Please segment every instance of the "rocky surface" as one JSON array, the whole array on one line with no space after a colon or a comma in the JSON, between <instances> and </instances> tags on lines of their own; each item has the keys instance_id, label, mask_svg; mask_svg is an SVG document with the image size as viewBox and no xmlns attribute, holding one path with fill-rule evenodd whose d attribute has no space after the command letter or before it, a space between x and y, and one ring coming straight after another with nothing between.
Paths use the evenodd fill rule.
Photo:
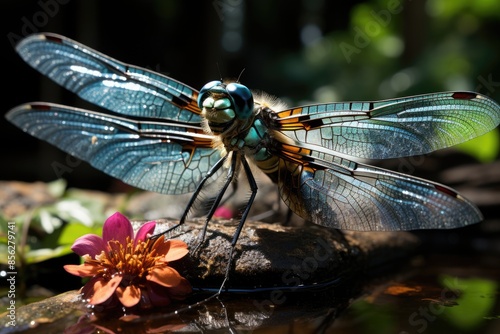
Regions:
<instances>
[{"instance_id":1,"label":"rocky surface","mask_svg":"<svg viewBox=\"0 0 500 334\"><path fill-rule=\"evenodd\" d=\"M227 288L248 289L273 286L292 287L315 284L335 280L342 276L366 271L399 260L412 254L418 245L418 239L408 232L369 232L339 231L312 224L296 227L250 221L246 222L235 248ZM229 252L237 222L232 220L210 222L205 239L200 245L199 236L205 221L201 219L197 221L190 221L171 233L171 237L185 241L194 252L179 265L193 285L217 288L224 277L229 259ZM157 220L158 225L157 230L162 231L171 226L175 225L176 221Z\"/></svg>"}]
</instances>

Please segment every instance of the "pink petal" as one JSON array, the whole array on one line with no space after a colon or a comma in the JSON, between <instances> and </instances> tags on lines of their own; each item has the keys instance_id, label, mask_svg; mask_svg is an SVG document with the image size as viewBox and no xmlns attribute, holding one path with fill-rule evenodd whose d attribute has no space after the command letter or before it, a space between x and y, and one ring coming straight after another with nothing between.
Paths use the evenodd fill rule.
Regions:
<instances>
[{"instance_id":1,"label":"pink petal","mask_svg":"<svg viewBox=\"0 0 500 334\"><path fill-rule=\"evenodd\" d=\"M79 265L65 265L64 268L67 272L73 275L82 277L86 277L93 276L97 274L99 270L99 266L86 263Z\"/></svg>"},{"instance_id":2,"label":"pink petal","mask_svg":"<svg viewBox=\"0 0 500 334\"><path fill-rule=\"evenodd\" d=\"M132 226L128 218L122 214L118 212L116 212L105 221L103 228L103 240L107 245L107 242L114 239L118 241L125 246L127 237L133 240L134 235Z\"/></svg>"},{"instance_id":3,"label":"pink petal","mask_svg":"<svg viewBox=\"0 0 500 334\"><path fill-rule=\"evenodd\" d=\"M182 277L180 275L176 270L170 267L167 266L163 267L158 267L153 269L147 276L147 280L151 281L166 287L172 287L178 285L180 282Z\"/></svg>"},{"instance_id":4,"label":"pink petal","mask_svg":"<svg viewBox=\"0 0 500 334\"><path fill-rule=\"evenodd\" d=\"M95 259L95 256L100 254L105 249L106 245L101 237L93 234L88 234L83 236L76 239L71 248L73 252L81 256L88 254L92 259Z\"/></svg>"},{"instance_id":5,"label":"pink petal","mask_svg":"<svg viewBox=\"0 0 500 334\"><path fill-rule=\"evenodd\" d=\"M106 301L111 297L122 280L122 275L114 275L110 280L106 280L99 276L91 279L84 287L85 291L83 296L88 299L90 304L94 305L102 303ZM90 283L88 291L86 288ZM87 297L84 295L86 294L90 295Z\"/></svg>"},{"instance_id":6,"label":"pink petal","mask_svg":"<svg viewBox=\"0 0 500 334\"><path fill-rule=\"evenodd\" d=\"M223 206L219 207L218 207L214 213L214 217L225 219L229 219L233 218L234 215L231 209L227 207Z\"/></svg>"},{"instance_id":7,"label":"pink petal","mask_svg":"<svg viewBox=\"0 0 500 334\"><path fill-rule=\"evenodd\" d=\"M134 285L129 285L125 287L119 286L116 290L116 294L122 305L126 307L130 307L134 306L140 301L141 297L141 289Z\"/></svg>"},{"instance_id":8,"label":"pink petal","mask_svg":"<svg viewBox=\"0 0 500 334\"><path fill-rule=\"evenodd\" d=\"M149 235L153 234L156 225L156 221L150 221L141 226L136 235L135 239L134 246L136 245L138 241L144 241L147 237L148 239Z\"/></svg>"}]
</instances>

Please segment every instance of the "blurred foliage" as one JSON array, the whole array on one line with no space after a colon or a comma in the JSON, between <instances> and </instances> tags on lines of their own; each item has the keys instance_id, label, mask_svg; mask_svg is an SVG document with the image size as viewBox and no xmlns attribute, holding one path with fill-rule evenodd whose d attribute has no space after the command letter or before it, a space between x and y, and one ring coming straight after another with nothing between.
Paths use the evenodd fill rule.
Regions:
<instances>
[{"instance_id":1,"label":"blurred foliage","mask_svg":"<svg viewBox=\"0 0 500 334\"><path fill-rule=\"evenodd\" d=\"M366 296L355 301L350 307L351 313L356 314L356 318L363 326L363 333L429 332L434 333L449 333L453 329L461 333L479 333L483 327L486 319L498 319L498 314L494 312L498 301L498 281L485 277L484 273L479 273L484 277L461 277L443 274L437 274L435 282L426 282L421 286L421 278L417 280L417 284L414 289L403 290L394 294L389 292L391 285L382 293L374 291L372 295Z\"/></svg>"},{"instance_id":2,"label":"blurred foliage","mask_svg":"<svg viewBox=\"0 0 500 334\"><path fill-rule=\"evenodd\" d=\"M65 184L61 179L50 184L49 188L58 189L52 193L58 199L55 203L45 206L38 207L30 211L24 213L13 219L5 217L3 213L0 217L0 238L1 242L0 247L2 253L7 251L7 222L15 222L16 230L16 266L22 266L43 261L47 259L67 254L71 252L70 247L72 243L66 240L59 242L59 235L71 225L76 224L89 228L94 225L91 219L89 210L77 203L69 197L64 198L64 191L60 191L60 186ZM6 258L1 258L0 264L6 264Z\"/></svg>"},{"instance_id":3,"label":"blurred foliage","mask_svg":"<svg viewBox=\"0 0 500 334\"><path fill-rule=\"evenodd\" d=\"M105 195L99 196L97 192L91 193L75 189L67 190L65 181L59 180L47 184L47 188L55 200L48 204L39 206L26 211L13 218L6 217L3 212L0 216L0 253L7 254L8 240L8 227L14 224L7 222L14 222L15 228L15 238L16 270L22 272L26 266L72 253L71 246L78 237L90 233L101 235L102 226L109 213L119 210L118 208L109 206L109 200L105 200ZM0 264L7 265L7 257L0 258Z\"/></svg>"},{"instance_id":4,"label":"blurred foliage","mask_svg":"<svg viewBox=\"0 0 500 334\"><path fill-rule=\"evenodd\" d=\"M329 94L314 94L314 102L329 102L334 97L341 100L387 98L405 95L428 93L436 91L460 89L475 90L484 94L500 96L498 89L500 85L498 58L500 54L500 46L497 40L497 35L490 28L499 25L500 14L499 1L483 0L474 2L462 1L435 1L419 2L425 11L424 16L413 19L422 26L414 27L405 26L412 11L418 11L415 4L407 2L379 0L361 3L355 6L351 12L349 29L329 32L321 38L305 46L302 51L286 59L281 67L285 79L311 81L310 87L319 87L317 93L325 92ZM417 30L420 41L410 40L404 32L410 29ZM495 85L486 88L478 75L485 79L492 74ZM300 98L308 99L309 92L305 92ZM415 43L418 47L416 51L410 50Z\"/></svg>"},{"instance_id":5,"label":"blurred foliage","mask_svg":"<svg viewBox=\"0 0 500 334\"><path fill-rule=\"evenodd\" d=\"M459 295L456 301L458 307L450 307L444 308L443 317L447 319L459 330L463 330L470 331L481 326L485 318L489 316L496 316L491 313L494 309L498 297L497 293L498 287L498 282L483 278L460 278L448 276L444 276L440 279L444 287L451 291L459 289Z\"/></svg>"},{"instance_id":6,"label":"blurred foliage","mask_svg":"<svg viewBox=\"0 0 500 334\"><path fill-rule=\"evenodd\" d=\"M500 18L500 3L496 0L480 0L472 2L467 0L457 0L453 1L441 0L428 1L428 6L432 13L439 15L443 18L446 19L452 18L457 15L460 15L467 12L473 16L489 18Z\"/></svg>"},{"instance_id":7,"label":"blurred foliage","mask_svg":"<svg viewBox=\"0 0 500 334\"><path fill-rule=\"evenodd\" d=\"M359 299L350 306L353 312L359 315L362 315L362 329L362 333L382 334L389 333L393 333L397 332L397 318L395 315L395 309L394 305L386 304L388 305L374 305L370 302L364 299Z\"/></svg>"},{"instance_id":8,"label":"blurred foliage","mask_svg":"<svg viewBox=\"0 0 500 334\"><path fill-rule=\"evenodd\" d=\"M476 91L500 101L500 69L498 65L500 46L497 33L500 23L500 2L493 0L465 1L453 1L437 0L416 2L387 0L374 0L360 3L352 8L348 29L332 31L304 46L303 50L280 60L280 64L272 64L273 72L280 68L280 80L296 83L296 89L291 89L287 99L298 105L322 102L358 100L374 100L452 90L463 90ZM499 146L499 136L497 128L494 133L468 146L460 146L464 151L472 154L481 161L490 161L498 156ZM469 148L474 145L482 147L480 153ZM302 85L304 81L308 82L308 86Z\"/></svg>"}]
</instances>

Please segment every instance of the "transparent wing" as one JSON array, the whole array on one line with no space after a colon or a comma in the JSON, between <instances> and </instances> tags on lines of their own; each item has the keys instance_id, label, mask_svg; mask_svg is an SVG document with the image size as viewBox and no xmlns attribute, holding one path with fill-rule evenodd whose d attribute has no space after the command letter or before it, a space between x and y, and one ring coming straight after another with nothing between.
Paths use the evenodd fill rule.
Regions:
<instances>
[{"instance_id":1,"label":"transparent wing","mask_svg":"<svg viewBox=\"0 0 500 334\"><path fill-rule=\"evenodd\" d=\"M42 102L20 105L7 113L7 119L29 134L52 144L78 158L86 161L96 168L131 185L147 190L167 194L179 194L193 191L201 179L213 164L220 159L220 152L211 148L211 136L206 135L199 127L188 123L169 121L157 121L129 116L125 118L119 116Z\"/></svg>"},{"instance_id":2,"label":"transparent wing","mask_svg":"<svg viewBox=\"0 0 500 334\"><path fill-rule=\"evenodd\" d=\"M466 141L490 131L500 123L500 105L486 96L470 92L445 92L373 102L348 102L321 104L302 107L277 112L276 128L284 134L298 142L319 145L338 153L361 158L382 159L423 154Z\"/></svg>"},{"instance_id":3,"label":"transparent wing","mask_svg":"<svg viewBox=\"0 0 500 334\"><path fill-rule=\"evenodd\" d=\"M190 87L166 76L143 68L123 63L68 38L56 34L43 33L31 35L21 41L16 47L17 52L28 64L59 84L86 100L109 110L125 115L154 118L172 119L196 124L200 123L200 110L197 104L198 92Z\"/></svg>"},{"instance_id":4,"label":"transparent wing","mask_svg":"<svg viewBox=\"0 0 500 334\"><path fill-rule=\"evenodd\" d=\"M370 231L393 231L402 230L455 228L482 221L482 215L476 206L453 190L443 185L378 168L358 163L321 152L316 152L302 148L296 148L295 152L290 151L284 155L292 153L294 157L304 155L308 157L300 164L284 158L280 163L279 186L281 195L286 204L296 213L302 217L317 224L340 229ZM321 155L321 159L311 157Z\"/></svg>"}]
</instances>

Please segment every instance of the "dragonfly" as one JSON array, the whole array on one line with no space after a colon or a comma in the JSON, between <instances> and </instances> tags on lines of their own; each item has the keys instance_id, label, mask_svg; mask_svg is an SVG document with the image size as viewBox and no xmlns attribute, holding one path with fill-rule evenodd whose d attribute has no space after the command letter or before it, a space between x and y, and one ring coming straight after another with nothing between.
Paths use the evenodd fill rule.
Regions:
<instances>
[{"instance_id":1,"label":"dragonfly","mask_svg":"<svg viewBox=\"0 0 500 334\"><path fill-rule=\"evenodd\" d=\"M27 36L15 48L24 61L43 74L83 99L101 107L103 111L94 111L46 102L31 102L13 108L5 115L8 120L27 133L52 144L98 169L137 188L164 194L193 194L180 221L182 225L201 190L215 179L224 180L205 221L208 225L228 186L243 172L250 187L251 194L242 212L232 243L234 248L258 189L251 165L257 166L277 185L282 201L296 214L308 221L335 229L369 231L390 231L457 228L480 222L483 218L477 206L453 189L438 183L366 164L363 159L385 159L424 154L461 143L488 132L500 124L500 105L488 96L468 91L442 92L384 100L322 103L290 108L265 94L253 92L237 80L214 80L197 90L172 78L148 69L121 62L66 37L51 33L40 33Z\"/></svg>"}]
</instances>

